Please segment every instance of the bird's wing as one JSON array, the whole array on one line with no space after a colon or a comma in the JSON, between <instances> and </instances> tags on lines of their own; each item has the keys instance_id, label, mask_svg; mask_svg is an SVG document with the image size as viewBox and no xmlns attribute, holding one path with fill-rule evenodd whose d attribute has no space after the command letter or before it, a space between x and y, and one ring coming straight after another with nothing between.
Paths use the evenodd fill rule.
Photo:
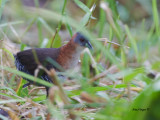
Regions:
<instances>
[{"instance_id":1,"label":"bird's wing","mask_svg":"<svg viewBox=\"0 0 160 120\"><path fill-rule=\"evenodd\" d=\"M47 62L46 63L46 59L50 57L53 61L57 61L56 60L59 54L60 48L36 48L34 49L39 62L42 64L48 69L54 68L55 67L51 64ZM17 57L18 61L22 64L20 65L24 65L25 69L31 73L29 74L32 74L33 75L35 70L37 67L38 66L35 60L34 53L33 55L33 51L34 50L30 49L28 50L27 50L17 53Z\"/></svg>"}]
</instances>

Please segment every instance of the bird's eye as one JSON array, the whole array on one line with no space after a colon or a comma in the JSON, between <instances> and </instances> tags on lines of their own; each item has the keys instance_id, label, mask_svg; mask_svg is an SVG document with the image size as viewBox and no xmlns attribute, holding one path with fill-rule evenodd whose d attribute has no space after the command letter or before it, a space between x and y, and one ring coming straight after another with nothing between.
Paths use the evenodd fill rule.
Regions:
<instances>
[{"instance_id":1,"label":"bird's eye","mask_svg":"<svg viewBox=\"0 0 160 120\"><path fill-rule=\"evenodd\" d=\"M84 42L84 39L80 39L81 42Z\"/></svg>"}]
</instances>

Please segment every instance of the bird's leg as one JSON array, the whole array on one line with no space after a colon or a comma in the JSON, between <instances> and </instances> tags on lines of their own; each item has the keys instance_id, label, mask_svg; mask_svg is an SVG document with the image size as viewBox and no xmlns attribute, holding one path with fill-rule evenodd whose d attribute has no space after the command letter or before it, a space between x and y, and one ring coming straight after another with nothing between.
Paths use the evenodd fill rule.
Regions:
<instances>
[{"instance_id":1,"label":"bird's leg","mask_svg":"<svg viewBox=\"0 0 160 120\"><path fill-rule=\"evenodd\" d=\"M49 95L49 89L50 88L46 87L46 92L47 96L46 97L50 96Z\"/></svg>"},{"instance_id":2,"label":"bird's leg","mask_svg":"<svg viewBox=\"0 0 160 120\"><path fill-rule=\"evenodd\" d=\"M29 82L25 84L24 83L23 88L25 88L31 84Z\"/></svg>"}]
</instances>

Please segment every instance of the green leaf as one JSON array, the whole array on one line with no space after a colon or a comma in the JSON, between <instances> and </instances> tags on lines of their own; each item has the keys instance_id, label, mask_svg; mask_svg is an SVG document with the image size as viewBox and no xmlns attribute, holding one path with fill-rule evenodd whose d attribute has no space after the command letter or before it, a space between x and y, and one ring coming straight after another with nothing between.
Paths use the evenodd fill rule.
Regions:
<instances>
[{"instance_id":1,"label":"green leaf","mask_svg":"<svg viewBox=\"0 0 160 120\"><path fill-rule=\"evenodd\" d=\"M11 95L6 93L0 93L1 96L4 96L9 98L16 99L17 97Z\"/></svg>"},{"instance_id":2,"label":"green leaf","mask_svg":"<svg viewBox=\"0 0 160 120\"><path fill-rule=\"evenodd\" d=\"M92 16L92 13L95 8L96 5L94 4L91 8L90 10L85 4L84 4L78 0L74 0L77 5L86 12L85 16L83 17L80 23L81 27L84 27L88 22L90 18L92 19L96 19L96 18Z\"/></svg>"},{"instance_id":3,"label":"green leaf","mask_svg":"<svg viewBox=\"0 0 160 120\"><path fill-rule=\"evenodd\" d=\"M23 85L27 83L26 80L22 79L22 81L18 90L17 91L17 95L21 97L29 97L28 93L29 93L28 89L27 88L23 88Z\"/></svg>"},{"instance_id":4,"label":"green leaf","mask_svg":"<svg viewBox=\"0 0 160 120\"><path fill-rule=\"evenodd\" d=\"M83 27L87 24L90 18L91 14L92 13L86 13L84 17L82 19L80 23L82 26Z\"/></svg>"},{"instance_id":5,"label":"green leaf","mask_svg":"<svg viewBox=\"0 0 160 120\"><path fill-rule=\"evenodd\" d=\"M21 43L20 51L21 50L22 52L27 45L23 43Z\"/></svg>"},{"instance_id":6,"label":"green leaf","mask_svg":"<svg viewBox=\"0 0 160 120\"><path fill-rule=\"evenodd\" d=\"M52 48L53 47L54 48L58 48L62 46L62 41L60 36L59 35L58 33L57 36L54 40Z\"/></svg>"},{"instance_id":7,"label":"green leaf","mask_svg":"<svg viewBox=\"0 0 160 120\"><path fill-rule=\"evenodd\" d=\"M42 95L38 97L31 99L35 102L40 102L44 100L46 100L46 95Z\"/></svg>"},{"instance_id":8,"label":"green leaf","mask_svg":"<svg viewBox=\"0 0 160 120\"><path fill-rule=\"evenodd\" d=\"M126 32L127 34L132 47L133 48L135 53L138 60L140 60L140 59L139 56L140 58L137 45L136 41L133 36L132 36L130 31L127 25L125 26Z\"/></svg>"},{"instance_id":9,"label":"green leaf","mask_svg":"<svg viewBox=\"0 0 160 120\"><path fill-rule=\"evenodd\" d=\"M44 39L43 40L41 44L40 48L46 48L47 44L48 46L49 41L50 40L46 38Z\"/></svg>"},{"instance_id":10,"label":"green leaf","mask_svg":"<svg viewBox=\"0 0 160 120\"><path fill-rule=\"evenodd\" d=\"M3 27L7 27L8 25L12 25L21 24L25 22L23 21L16 21L12 22L9 22L1 24L0 23L0 28Z\"/></svg>"},{"instance_id":11,"label":"green leaf","mask_svg":"<svg viewBox=\"0 0 160 120\"><path fill-rule=\"evenodd\" d=\"M90 13L90 9L84 4L80 1L78 0L74 0L77 5L83 10L88 13Z\"/></svg>"},{"instance_id":12,"label":"green leaf","mask_svg":"<svg viewBox=\"0 0 160 120\"><path fill-rule=\"evenodd\" d=\"M40 47L43 41L43 35L42 28L42 24L39 17L37 20L38 35L39 39L39 45Z\"/></svg>"},{"instance_id":13,"label":"green leaf","mask_svg":"<svg viewBox=\"0 0 160 120\"><path fill-rule=\"evenodd\" d=\"M90 63L90 58L87 53L84 53L82 63L82 67L81 68L82 74L83 76L88 78L90 74L90 65L89 67Z\"/></svg>"},{"instance_id":14,"label":"green leaf","mask_svg":"<svg viewBox=\"0 0 160 120\"><path fill-rule=\"evenodd\" d=\"M12 89L8 87L1 87L0 90L7 90L11 92L16 95L16 92Z\"/></svg>"},{"instance_id":15,"label":"green leaf","mask_svg":"<svg viewBox=\"0 0 160 120\"><path fill-rule=\"evenodd\" d=\"M159 70L160 72L160 61L158 61L153 64L152 65L152 69L157 70Z\"/></svg>"},{"instance_id":16,"label":"green leaf","mask_svg":"<svg viewBox=\"0 0 160 120\"><path fill-rule=\"evenodd\" d=\"M40 24L44 24L43 25L46 29L47 31L48 29L48 33L49 31L51 35L52 33L53 35L54 31L48 24L42 17L38 17L40 18L38 20L42 23Z\"/></svg>"},{"instance_id":17,"label":"green leaf","mask_svg":"<svg viewBox=\"0 0 160 120\"><path fill-rule=\"evenodd\" d=\"M4 51L9 54L9 55L12 59L13 60L14 60L13 53L7 49L5 48L3 48Z\"/></svg>"},{"instance_id":18,"label":"green leaf","mask_svg":"<svg viewBox=\"0 0 160 120\"><path fill-rule=\"evenodd\" d=\"M156 30L157 35L159 36L160 34L159 21L159 15L157 7L157 0L152 0L152 5L153 17L154 23Z\"/></svg>"},{"instance_id":19,"label":"green leaf","mask_svg":"<svg viewBox=\"0 0 160 120\"><path fill-rule=\"evenodd\" d=\"M110 90L114 88L125 88L128 86L125 84L117 84L119 85L114 86L116 85L110 85L102 87L89 87L85 89L87 91L91 93L95 93L99 91L103 91ZM70 97L76 96L81 94L80 93L83 91L81 90L74 90L72 91L66 91L69 93L67 95ZM135 87L136 86L132 84L131 87Z\"/></svg>"},{"instance_id":20,"label":"green leaf","mask_svg":"<svg viewBox=\"0 0 160 120\"><path fill-rule=\"evenodd\" d=\"M159 98L160 94L160 81L158 80L156 81L152 84L151 84L142 92L136 97L129 108L128 113L126 113L126 118L125 116L124 120L128 120L129 117L130 119L131 120L149 120L150 118L154 120L159 120L160 118L160 113L159 115L160 107L160 101L159 103L160 96Z\"/></svg>"},{"instance_id":21,"label":"green leaf","mask_svg":"<svg viewBox=\"0 0 160 120\"><path fill-rule=\"evenodd\" d=\"M66 26L69 32L71 37L73 36L73 33L71 25L70 25L68 20L66 15L65 17L64 17L66 22Z\"/></svg>"},{"instance_id":22,"label":"green leaf","mask_svg":"<svg viewBox=\"0 0 160 120\"><path fill-rule=\"evenodd\" d=\"M131 70L131 72L125 76L124 77L124 82L128 82L132 80L133 80L133 77L134 79L137 75L145 72L145 69L143 68L136 68L138 69Z\"/></svg>"},{"instance_id":23,"label":"green leaf","mask_svg":"<svg viewBox=\"0 0 160 120\"><path fill-rule=\"evenodd\" d=\"M18 75L28 79L37 83L41 84L45 86L51 87L54 85L50 83L38 78L35 78L35 77L20 71L16 71L18 70L12 68L6 67L0 65L0 69L2 69L10 72Z\"/></svg>"},{"instance_id":24,"label":"green leaf","mask_svg":"<svg viewBox=\"0 0 160 120\"><path fill-rule=\"evenodd\" d=\"M0 100L0 104L12 103L17 102L25 102L27 100L17 99L14 99L10 100Z\"/></svg>"}]
</instances>

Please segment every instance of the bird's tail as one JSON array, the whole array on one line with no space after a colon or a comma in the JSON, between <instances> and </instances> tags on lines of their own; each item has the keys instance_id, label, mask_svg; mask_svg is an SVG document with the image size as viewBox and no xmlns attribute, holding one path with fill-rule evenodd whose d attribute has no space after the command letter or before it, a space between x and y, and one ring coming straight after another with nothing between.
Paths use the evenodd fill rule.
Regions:
<instances>
[{"instance_id":1,"label":"bird's tail","mask_svg":"<svg viewBox=\"0 0 160 120\"><path fill-rule=\"evenodd\" d=\"M16 60L17 56L17 55L13 54L13 55Z\"/></svg>"},{"instance_id":2,"label":"bird's tail","mask_svg":"<svg viewBox=\"0 0 160 120\"><path fill-rule=\"evenodd\" d=\"M17 57L17 55L13 54L15 61L14 62L17 69L19 70L18 67L19 69L19 64L18 66L19 61Z\"/></svg>"},{"instance_id":3,"label":"bird's tail","mask_svg":"<svg viewBox=\"0 0 160 120\"><path fill-rule=\"evenodd\" d=\"M17 70L22 71L24 71L24 67L19 60L17 56L18 55L13 54L14 58L15 58L15 62L14 62L17 69Z\"/></svg>"}]
</instances>

